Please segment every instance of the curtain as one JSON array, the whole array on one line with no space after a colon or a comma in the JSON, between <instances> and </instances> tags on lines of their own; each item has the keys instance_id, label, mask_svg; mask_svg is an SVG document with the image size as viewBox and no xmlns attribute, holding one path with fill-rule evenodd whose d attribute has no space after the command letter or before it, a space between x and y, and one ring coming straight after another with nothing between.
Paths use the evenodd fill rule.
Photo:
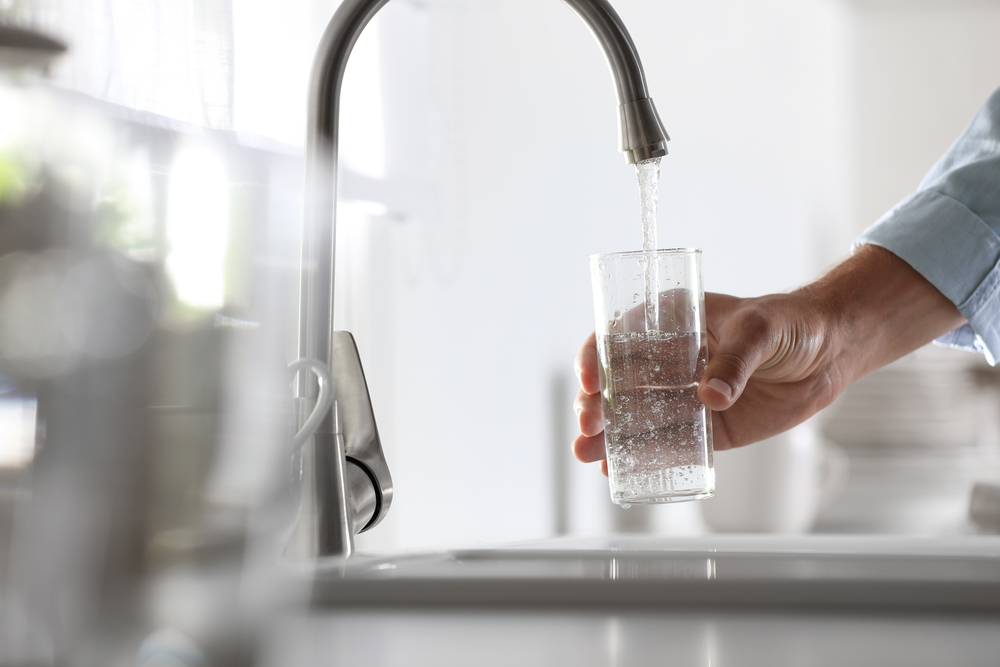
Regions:
<instances>
[{"instance_id":1,"label":"curtain","mask_svg":"<svg viewBox=\"0 0 1000 667\"><path fill-rule=\"evenodd\" d=\"M68 43L69 52L56 63L50 75L53 83L90 96L127 107L214 129L233 129L234 63L233 0L16 0L3 12L5 20L43 31Z\"/></svg>"}]
</instances>

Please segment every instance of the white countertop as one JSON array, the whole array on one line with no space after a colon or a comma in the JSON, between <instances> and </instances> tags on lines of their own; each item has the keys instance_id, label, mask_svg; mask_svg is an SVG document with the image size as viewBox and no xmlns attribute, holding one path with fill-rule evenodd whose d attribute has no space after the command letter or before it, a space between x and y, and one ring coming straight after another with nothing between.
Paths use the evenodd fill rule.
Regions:
<instances>
[{"instance_id":1,"label":"white countertop","mask_svg":"<svg viewBox=\"0 0 1000 667\"><path fill-rule=\"evenodd\" d=\"M421 665L646 665L650 664L731 666L868 665L1000 665L1000 537L917 538L804 536L798 537L722 536L680 539L624 537L563 539L497 548L423 554L361 555L346 563L325 562L315 573L313 610L290 614L276 625L268 643L270 660L263 663L286 667L363 664L407 667Z\"/></svg>"}]
</instances>

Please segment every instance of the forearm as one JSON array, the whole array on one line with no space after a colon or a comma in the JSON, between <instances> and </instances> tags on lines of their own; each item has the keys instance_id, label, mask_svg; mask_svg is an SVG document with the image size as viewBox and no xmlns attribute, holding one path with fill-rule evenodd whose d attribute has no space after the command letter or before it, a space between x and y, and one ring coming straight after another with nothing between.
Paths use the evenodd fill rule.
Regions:
<instances>
[{"instance_id":1,"label":"forearm","mask_svg":"<svg viewBox=\"0 0 1000 667\"><path fill-rule=\"evenodd\" d=\"M964 324L966 320L954 304L912 267L893 253L873 244L859 247L852 256L814 283L799 291L825 315L825 332L831 364L846 385Z\"/></svg>"}]
</instances>

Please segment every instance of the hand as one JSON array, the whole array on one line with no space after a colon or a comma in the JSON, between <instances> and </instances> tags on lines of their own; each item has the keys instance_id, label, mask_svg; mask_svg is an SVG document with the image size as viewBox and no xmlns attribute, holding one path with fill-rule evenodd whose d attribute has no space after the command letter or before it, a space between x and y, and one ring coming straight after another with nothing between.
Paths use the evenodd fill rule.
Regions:
<instances>
[{"instance_id":1,"label":"hand","mask_svg":"<svg viewBox=\"0 0 1000 667\"><path fill-rule=\"evenodd\" d=\"M841 385L826 368L821 354L823 337L815 318L810 317L807 304L792 295L776 295L754 299L743 299L709 292L706 296L706 315L710 363L699 385L699 399L712 410L714 448L718 451L763 439L793 426L830 403L839 392ZM575 457L584 462L601 461L602 472L606 474L603 412L601 403L599 365L595 334L591 334L578 352L575 367L581 388L575 402L581 435L573 443Z\"/></svg>"},{"instance_id":2,"label":"hand","mask_svg":"<svg viewBox=\"0 0 1000 667\"><path fill-rule=\"evenodd\" d=\"M831 403L848 384L964 323L964 319L952 303L900 258L877 246L865 246L819 281L792 293L744 299L719 294L706 294L706 316L710 360L699 386L699 399L712 410L714 447L718 451L749 444L789 429ZM578 352L575 365L581 388L574 403L581 432L572 445L577 458L583 462L602 461L602 473L607 474L604 445L599 369L595 335L591 334Z\"/></svg>"}]
</instances>

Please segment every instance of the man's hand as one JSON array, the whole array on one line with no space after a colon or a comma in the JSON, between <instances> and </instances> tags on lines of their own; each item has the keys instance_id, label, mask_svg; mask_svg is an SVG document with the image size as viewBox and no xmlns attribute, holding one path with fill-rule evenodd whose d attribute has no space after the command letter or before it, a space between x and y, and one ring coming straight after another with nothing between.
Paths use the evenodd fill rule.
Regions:
<instances>
[{"instance_id":1,"label":"man's hand","mask_svg":"<svg viewBox=\"0 0 1000 667\"><path fill-rule=\"evenodd\" d=\"M880 247L865 246L817 282L791 293L744 299L718 294L706 294L706 312L710 361L699 386L699 399L712 410L714 449L723 450L756 442L791 428L830 404L846 386L868 373L908 353L966 322L955 306L904 261ZM591 333L577 354L575 366L581 388L574 403L581 432L572 445L577 458L583 462L602 461L602 472L606 473L598 355L595 336Z\"/></svg>"}]
</instances>

